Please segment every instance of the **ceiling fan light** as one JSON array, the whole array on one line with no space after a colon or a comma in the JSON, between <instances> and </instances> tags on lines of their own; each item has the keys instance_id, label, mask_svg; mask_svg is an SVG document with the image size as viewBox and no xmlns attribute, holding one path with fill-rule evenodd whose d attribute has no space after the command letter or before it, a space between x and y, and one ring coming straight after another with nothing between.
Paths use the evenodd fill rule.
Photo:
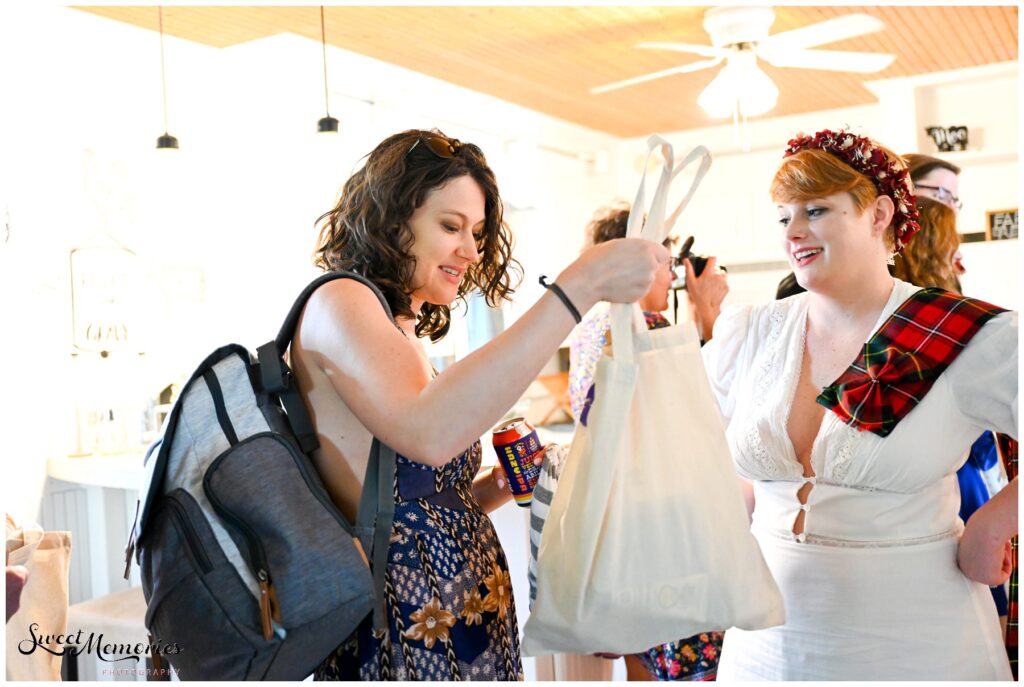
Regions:
<instances>
[{"instance_id":1,"label":"ceiling fan light","mask_svg":"<svg viewBox=\"0 0 1024 687\"><path fill-rule=\"evenodd\" d=\"M777 103L778 89L767 74L753 63L746 62L738 64L731 63L726 65L698 97L697 103L713 118L726 118L732 116L738 102L741 112L747 116L754 116L770 111Z\"/></svg>"},{"instance_id":2,"label":"ceiling fan light","mask_svg":"<svg viewBox=\"0 0 1024 687\"><path fill-rule=\"evenodd\" d=\"M739 87L738 95L742 112L748 116L754 116L766 113L775 107L779 93L778 89L768 75L755 64L746 69L737 81Z\"/></svg>"},{"instance_id":3,"label":"ceiling fan light","mask_svg":"<svg viewBox=\"0 0 1024 687\"><path fill-rule=\"evenodd\" d=\"M735 84L735 76L736 68L731 65L725 65L697 98L697 102L712 118L723 118L731 116L734 109L737 90Z\"/></svg>"}]
</instances>

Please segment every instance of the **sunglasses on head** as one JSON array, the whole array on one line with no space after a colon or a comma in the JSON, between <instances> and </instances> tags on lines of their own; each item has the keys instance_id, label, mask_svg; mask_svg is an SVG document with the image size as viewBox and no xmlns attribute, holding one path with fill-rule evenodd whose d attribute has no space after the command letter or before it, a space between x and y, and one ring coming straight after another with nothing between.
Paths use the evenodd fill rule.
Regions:
<instances>
[{"instance_id":1,"label":"sunglasses on head","mask_svg":"<svg viewBox=\"0 0 1024 687\"><path fill-rule=\"evenodd\" d=\"M450 159L459 153L462 146L461 142L457 139L450 139L438 134L427 134L429 135L420 136L407 151L407 155L411 153L421 142L436 156L444 159Z\"/></svg>"}]
</instances>

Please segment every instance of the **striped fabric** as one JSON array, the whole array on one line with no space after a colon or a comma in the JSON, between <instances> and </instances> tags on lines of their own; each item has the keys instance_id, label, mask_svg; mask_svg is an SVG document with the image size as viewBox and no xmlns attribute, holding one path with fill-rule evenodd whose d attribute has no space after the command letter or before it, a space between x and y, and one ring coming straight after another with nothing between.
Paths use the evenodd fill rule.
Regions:
<instances>
[{"instance_id":1,"label":"striped fabric","mask_svg":"<svg viewBox=\"0 0 1024 687\"><path fill-rule=\"evenodd\" d=\"M899 306L865 345L863 352L835 383L825 388L816 400L859 431L869 431L881 437L887 437L900 421L923 399L934 383L987 321L1005 310L979 300L969 298L934 287L919 290Z\"/></svg>"},{"instance_id":2,"label":"striped fabric","mask_svg":"<svg viewBox=\"0 0 1024 687\"><path fill-rule=\"evenodd\" d=\"M530 587L529 598L529 604L531 611L536 597L536 577L538 554L542 529L548 515L552 498L558 482L567 452L565 448L558 446L554 446L546 451L539 476L533 492L533 498L530 508L530 558L528 568L528 579Z\"/></svg>"},{"instance_id":3,"label":"striped fabric","mask_svg":"<svg viewBox=\"0 0 1024 687\"><path fill-rule=\"evenodd\" d=\"M1018 679L1018 537L1016 536L1011 540L1012 554L1012 571L1009 583L1009 596L1006 645L1014 681ZM1012 481L1017 475L1018 461L1018 442L1003 434L996 434L996 444L1007 474L1007 478Z\"/></svg>"}]
</instances>

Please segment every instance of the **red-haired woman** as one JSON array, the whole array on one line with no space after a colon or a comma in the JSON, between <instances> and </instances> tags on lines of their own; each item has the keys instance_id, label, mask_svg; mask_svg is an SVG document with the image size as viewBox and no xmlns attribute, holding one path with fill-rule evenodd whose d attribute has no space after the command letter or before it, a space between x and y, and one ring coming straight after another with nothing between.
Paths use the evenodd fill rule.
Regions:
<instances>
[{"instance_id":1,"label":"red-haired woman","mask_svg":"<svg viewBox=\"0 0 1024 687\"><path fill-rule=\"evenodd\" d=\"M1008 577L1008 540L1016 531L1016 481L979 510L965 528L960 519L956 474L973 440L987 427L1017 436L1017 314L939 289L922 289L891 277L886 265L918 229L915 205L902 159L873 141L847 132L824 131L792 140L770 188L780 214L780 239L797 279L807 292L762 306L726 309L717 321L712 341L703 349L709 376L727 424L727 436L739 475L753 483L752 529L785 599L786 624L765 630L727 632L718 679L887 679L993 680L1011 678L996 613L985 584L997 584Z\"/></svg>"}]
</instances>

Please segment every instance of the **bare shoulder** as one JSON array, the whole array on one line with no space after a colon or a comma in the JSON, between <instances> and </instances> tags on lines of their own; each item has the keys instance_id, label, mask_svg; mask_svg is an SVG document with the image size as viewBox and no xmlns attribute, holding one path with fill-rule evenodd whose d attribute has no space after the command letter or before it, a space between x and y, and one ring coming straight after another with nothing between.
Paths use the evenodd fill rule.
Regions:
<instances>
[{"instance_id":1,"label":"bare shoulder","mask_svg":"<svg viewBox=\"0 0 1024 687\"><path fill-rule=\"evenodd\" d=\"M386 322L390 322L387 311L374 291L366 285L354 279L337 279L323 285L313 293L306 305L306 313L323 314L330 315L332 319L347 319L355 316L361 319L367 316L379 315L376 319L382 319Z\"/></svg>"},{"instance_id":2,"label":"bare shoulder","mask_svg":"<svg viewBox=\"0 0 1024 687\"><path fill-rule=\"evenodd\" d=\"M399 335L395 326L376 294L366 285L353 279L337 279L323 285L313 293L306 305L299 323L296 339L299 347L309 352L335 348L340 345L351 345L368 340L390 339L394 335Z\"/></svg>"},{"instance_id":3,"label":"bare shoulder","mask_svg":"<svg viewBox=\"0 0 1024 687\"><path fill-rule=\"evenodd\" d=\"M360 400L377 397L416 392L429 380L429 367L423 367L417 348L395 324L376 295L368 286L351 279L339 279L326 284L317 290L306 304L293 345L293 353L302 363L314 365L328 374L339 393L358 415Z\"/></svg>"}]
</instances>

